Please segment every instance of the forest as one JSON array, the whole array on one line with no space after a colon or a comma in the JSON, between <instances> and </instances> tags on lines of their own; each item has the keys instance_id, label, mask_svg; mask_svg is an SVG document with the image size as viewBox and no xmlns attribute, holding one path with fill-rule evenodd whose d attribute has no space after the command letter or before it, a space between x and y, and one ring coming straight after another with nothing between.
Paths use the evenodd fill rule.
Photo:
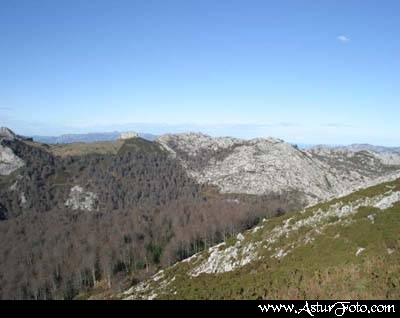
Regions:
<instances>
[{"instance_id":1,"label":"forest","mask_svg":"<svg viewBox=\"0 0 400 318\"><path fill-rule=\"evenodd\" d=\"M15 140L1 142L24 160L26 165L9 176L0 179L0 299L73 299L100 286L112 290L120 290L127 284L139 282L159 269L172 264L257 224L261 218L275 216L297 208L302 204L297 193L271 194L267 196L255 196L240 194L222 194L211 186L198 184L186 174L181 165L156 143L136 138L125 141L116 155L106 154L90 154L62 157L51 154L47 145ZM72 210L65 205L70 190L73 185L79 185L97 194L98 200L94 211ZM22 193L25 199L21 203Z\"/></svg>"}]
</instances>

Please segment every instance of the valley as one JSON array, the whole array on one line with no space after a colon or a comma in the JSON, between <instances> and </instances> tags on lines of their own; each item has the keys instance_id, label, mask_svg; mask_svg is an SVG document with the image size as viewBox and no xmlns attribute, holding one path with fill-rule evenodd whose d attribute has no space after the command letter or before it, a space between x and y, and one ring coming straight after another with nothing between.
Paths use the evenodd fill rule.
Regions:
<instances>
[{"instance_id":1,"label":"valley","mask_svg":"<svg viewBox=\"0 0 400 318\"><path fill-rule=\"evenodd\" d=\"M125 134L126 138L108 141L44 144L15 134L7 128L2 128L0 138L0 238L3 243L0 248L0 298L12 299L185 298L222 298L339 297L348 291L326 294L322 283L311 295L306 292L315 275L328 275L324 266L328 260L313 261L313 265L307 269L315 251L328 250L333 231L344 234L345 240L339 239L338 253L345 249L352 252L342 256L354 260L349 254L369 252L365 244L353 242L347 231L361 233L358 227L358 211L372 211L368 216L379 224L389 222L388 236L391 259L398 256L395 236L398 182L400 175L400 154L395 151L378 152L366 149L352 149L317 147L305 150L273 138L261 138L246 140L228 137L214 138L200 133L168 134L151 141L132 133ZM344 265L337 260L331 264L334 274ZM374 254L369 261L376 265L384 256ZM292 281L293 270L302 283ZM270 287L265 291L260 290L262 282ZM375 234L381 240L380 224ZM287 290L279 289L278 284L287 285ZM396 272L398 268L393 264L389 271ZM219 283L226 287L217 292ZM368 228L365 233L374 233L374 229ZM376 242L381 248L386 242ZM310 261L303 258L310 253ZM397 295L394 290L387 297ZM389 213L378 213L382 209ZM352 262L345 270L352 268Z\"/></svg>"}]
</instances>

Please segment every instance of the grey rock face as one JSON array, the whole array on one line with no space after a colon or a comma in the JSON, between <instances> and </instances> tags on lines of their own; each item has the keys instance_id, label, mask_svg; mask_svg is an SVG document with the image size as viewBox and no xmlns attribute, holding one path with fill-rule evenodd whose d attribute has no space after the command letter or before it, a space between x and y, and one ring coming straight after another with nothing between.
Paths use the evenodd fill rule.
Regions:
<instances>
[{"instance_id":1,"label":"grey rock face","mask_svg":"<svg viewBox=\"0 0 400 318\"><path fill-rule=\"evenodd\" d=\"M135 138L139 137L139 134L135 132L131 131L126 131L128 132L121 132L120 137L119 135L119 139L125 140L126 139Z\"/></svg>"},{"instance_id":2,"label":"grey rock face","mask_svg":"<svg viewBox=\"0 0 400 318\"><path fill-rule=\"evenodd\" d=\"M400 155L394 154L384 154L367 151L356 152L343 149L329 149L321 147L303 151L279 139L271 138L260 138L249 140L244 140L227 137L213 138L203 134L189 133L187 134L164 135L157 139L174 156L178 158L191 176L201 183L207 183L217 186L222 192L231 193L264 194L273 192L280 193L285 191L296 190L302 193L310 204L320 200L348 193L359 187L368 185L377 178L388 177L393 173L400 170Z\"/></svg>"},{"instance_id":3,"label":"grey rock face","mask_svg":"<svg viewBox=\"0 0 400 318\"><path fill-rule=\"evenodd\" d=\"M4 127L0 127L0 139L14 140L16 137L16 135L8 128Z\"/></svg>"},{"instance_id":4,"label":"grey rock face","mask_svg":"<svg viewBox=\"0 0 400 318\"><path fill-rule=\"evenodd\" d=\"M24 162L22 159L15 155L11 149L0 144L0 175L9 175L9 174L23 166L24 166Z\"/></svg>"},{"instance_id":5,"label":"grey rock face","mask_svg":"<svg viewBox=\"0 0 400 318\"><path fill-rule=\"evenodd\" d=\"M10 141L19 138L16 134L8 128L4 127L0 127L0 175L8 175L21 167L25 164L23 160L14 154L13 150L9 148L1 143L3 140Z\"/></svg>"},{"instance_id":6,"label":"grey rock face","mask_svg":"<svg viewBox=\"0 0 400 318\"><path fill-rule=\"evenodd\" d=\"M80 186L77 185L71 188L69 197L65 203L65 207L66 206L73 210L82 210L91 211L96 208L97 202L97 196L96 194L92 192L86 191Z\"/></svg>"}]
</instances>

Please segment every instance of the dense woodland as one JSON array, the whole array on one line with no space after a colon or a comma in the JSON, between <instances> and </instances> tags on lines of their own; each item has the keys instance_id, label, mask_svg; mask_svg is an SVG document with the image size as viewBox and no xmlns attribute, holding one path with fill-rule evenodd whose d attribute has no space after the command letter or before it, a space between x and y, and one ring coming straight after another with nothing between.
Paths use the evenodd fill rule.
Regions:
<instances>
[{"instance_id":1,"label":"dense woodland","mask_svg":"<svg viewBox=\"0 0 400 318\"><path fill-rule=\"evenodd\" d=\"M45 146L16 140L2 142L26 162L26 166L0 180L0 283L0 299L71 299L100 285L118 291L124 284L140 281L161 267L167 266L256 224L263 217L269 217L299 207L299 196L295 193L265 196L223 195L211 187L198 184L189 178L178 162L169 156L158 144L135 138L126 142L116 155L89 154L80 156L56 157ZM79 185L97 194L99 198L95 211L70 210L64 204L73 185ZM21 193L26 197L21 203Z\"/></svg>"}]
</instances>

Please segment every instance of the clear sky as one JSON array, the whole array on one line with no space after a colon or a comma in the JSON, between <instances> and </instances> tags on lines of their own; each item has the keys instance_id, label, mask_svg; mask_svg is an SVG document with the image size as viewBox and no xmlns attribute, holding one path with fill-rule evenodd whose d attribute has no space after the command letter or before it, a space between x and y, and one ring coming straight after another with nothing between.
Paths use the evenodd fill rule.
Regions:
<instances>
[{"instance_id":1,"label":"clear sky","mask_svg":"<svg viewBox=\"0 0 400 318\"><path fill-rule=\"evenodd\" d=\"M400 1L378 0L341 1L265 0L180 0L79 1L69 0L0 0L0 126L7 126L22 134L56 135L63 133L134 129L155 133L193 130L218 135L230 135L247 138L273 136L300 143L342 143L364 142L386 145L400 145Z\"/></svg>"}]
</instances>

